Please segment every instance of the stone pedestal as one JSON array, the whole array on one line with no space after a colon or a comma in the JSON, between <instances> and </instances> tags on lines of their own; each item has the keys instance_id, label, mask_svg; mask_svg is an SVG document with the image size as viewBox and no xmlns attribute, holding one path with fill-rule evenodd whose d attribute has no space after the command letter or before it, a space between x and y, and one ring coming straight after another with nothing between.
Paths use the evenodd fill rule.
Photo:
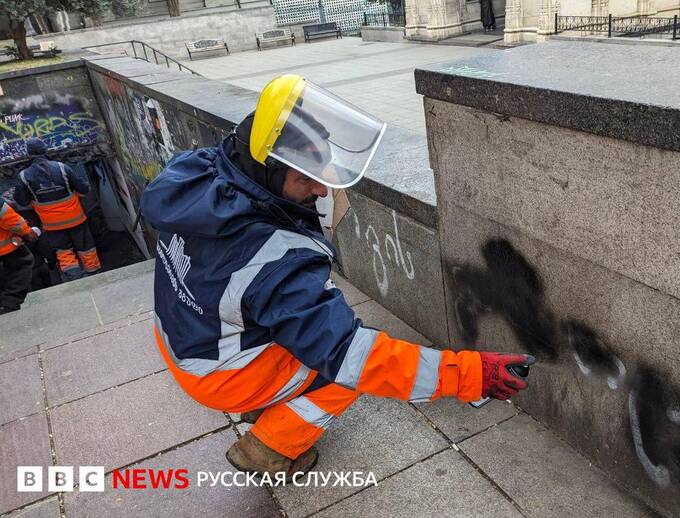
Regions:
<instances>
[{"instance_id":1,"label":"stone pedestal","mask_svg":"<svg viewBox=\"0 0 680 518\"><path fill-rule=\"evenodd\" d=\"M673 515L680 507L680 179L680 76L673 48L617 46L566 42L546 42L416 71L417 91L424 95L431 164L435 174L439 236L443 263L450 338L475 348L529 352L540 360L532 371L531 386L517 401L536 418L541 420L657 510Z\"/></svg>"}]
</instances>

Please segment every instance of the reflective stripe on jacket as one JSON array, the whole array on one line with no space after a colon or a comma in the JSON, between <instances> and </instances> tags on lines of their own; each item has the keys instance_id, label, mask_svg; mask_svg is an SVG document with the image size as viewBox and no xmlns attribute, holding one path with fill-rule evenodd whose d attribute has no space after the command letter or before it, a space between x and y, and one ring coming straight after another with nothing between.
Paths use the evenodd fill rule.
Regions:
<instances>
[{"instance_id":1,"label":"reflective stripe on jacket","mask_svg":"<svg viewBox=\"0 0 680 518\"><path fill-rule=\"evenodd\" d=\"M0 256L10 253L17 249L12 240L13 236L22 236L30 233L30 228L26 222L10 205L0 198Z\"/></svg>"},{"instance_id":2,"label":"reflective stripe on jacket","mask_svg":"<svg viewBox=\"0 0 680 518\"><path fill-rule=\"evenodd\" d=\"M206 148L176 155L142 195L142 207L145 217L159 232L155 278L155 304L157 326L174 364L189 375L207 382L213 373L242 369L272 347L283 347L302 363L290 381L291 386L305 382L311 370L344 387L381 396L413 401L433 400L441 396L457 396L464 400L475 400L481 397L481 361L477 352L439 351L392 338L382 332L363 326L330 278L334 248L323 238L316 213L274 196L239 171L228 158L231 142L228 137L219 148Z\"/></svg>"},{"instance_id":3,"label":"reflective stripe on jacket","mask_svg":"<svg viewBox=\"0 0 680 518\"><path fill-rule=\"evenodd\" d=\"M71 169L60 162L43 159L36 159L30 166L19 174L20 183L17 187L17 201L23 204L30 203L42 222L44 230L49 231L61 230L75 227L86 221L86 216L79 199L81 194L86 194L89 188L86 180L76 178Z\"/></svg>"}]
</instances>

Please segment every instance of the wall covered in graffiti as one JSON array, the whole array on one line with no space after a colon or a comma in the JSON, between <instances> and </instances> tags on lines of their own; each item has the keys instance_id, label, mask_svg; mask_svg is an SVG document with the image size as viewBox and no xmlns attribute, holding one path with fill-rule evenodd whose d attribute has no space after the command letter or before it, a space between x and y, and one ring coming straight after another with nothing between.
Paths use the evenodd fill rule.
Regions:
<instances>
[{"instance_id":1,"label":"wall covered in graffiti","mask_svg":"<svg viewBox=\"0 0 680 518\"><path fill-rule=\"evenodd\" d=\"M665 249L678 251L680 244L677 204L680 175L676 166L680 153L653 149L519 119L505 118L473 108L426 99L428 134L437 187L439 226L451 342L474 348L531 353L540 360L531 373L529 389L515 401L657 509L674 516L680 508L680 300L677 296L680 276L674 275L675 262L664 257ZM643 191L658 192L664 196L645 197Z\"/></svg>"},{"instance_id":2,"label":"wall covered in graffiti","mask_svg":"<svg viewBox=\"0 0 680 518\"><path fill-rule=\"evenodd\" d=\"M90 84L87 72L83 66L1 80L3 95L0 96L0 164L17 161L26 157L25 140L31 137L38 137L44 140L50 149L55 151L106 143L109 139Z\"/></svg>"},{"instance_id":3,"label":"wall covered in graffiti","mask_svg":"<svg viewBox=\"0 0 680 518\"><path fill-rule=\"evenodd\" d=\"M175 152L192 149L196 147L213 145L221 140L226 130L213 127L198 120L195 116L183 112L174 105L161 102L148 94L113 77L90 70L93 86L107 124L110 130L120 168L116 176L119 192L127 193L129 210L137 214L142 193L147 184L156 177ZM153 232L147 228L146 237L153 236ZM149 241L150 249L155 247Z\"/></svg>"}]
</instances>

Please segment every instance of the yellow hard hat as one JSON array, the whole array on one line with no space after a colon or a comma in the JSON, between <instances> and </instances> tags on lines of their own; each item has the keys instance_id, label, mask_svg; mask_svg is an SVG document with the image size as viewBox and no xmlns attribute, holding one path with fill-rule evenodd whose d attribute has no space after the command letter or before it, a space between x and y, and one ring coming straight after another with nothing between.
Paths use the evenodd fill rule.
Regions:
<instances>
[{"instance_id":1,"label":"yellow hard hat","mask_svg":"<svg viewBox=\"0 0 680 518\"><path fill-rule=\"evenodd\" d=\"M330 187L337 188L347 187L360 180L375 152L385 130L385 124L326 90L297 75L288 74L275 78L265 86L259 97L251 130L249 146L252 157L264 166L269 156Z\"/></svg>"}]
</instances>

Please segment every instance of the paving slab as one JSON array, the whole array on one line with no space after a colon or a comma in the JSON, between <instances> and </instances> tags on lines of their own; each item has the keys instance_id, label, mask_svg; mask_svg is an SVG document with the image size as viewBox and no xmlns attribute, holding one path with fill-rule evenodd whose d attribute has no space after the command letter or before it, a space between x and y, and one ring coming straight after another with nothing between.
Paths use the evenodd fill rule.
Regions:
<instances>
[{"instance_id":1,"label":"paving slab","mask_svg":"<svg viewBox=\"0 0 680 518\"><path fill-rule=\"evenodd\" d=\"M13 351L15 350L10 350L5 353L0 353L0 364L15 360L15 359L24 357L33 354L37 354L38 350L37 346L31 346L31 347L24 349Z\"/></svg>"},{"instance_id":2,"label":"paving slab","mask_svg":"<svg viewBox=\"0 0 680 518\"><path fill-rule=\"evenodd\" d=\"M59 503L57 497L53 497L29 506L20 510L10 513L7 517L16 518L61 518Z\"/></svg>"},{"instance_id":3,"label":"paving slab","mask_svg":"<svg viewBox=\"0 0 680 518\"><path fill-rule=\"evenodd\" d=\"M460 444L460 448L516 502L524 509L527 515L538 518L579 516L584 517L616 516L617 518L628 517L655 516L640 503L613 483L604 472L597 468L564 443L545 427L526 414L521 414Z\"/></svg>"},{"instance_id":4,"label":"paving slab","mask_svg":"<svg viewBox=\"0 0 680 518\"><path fill-rule=\"evenodd\" d=\"M57 458L60 465L104 465L107 471L139 460L175 445L228 425L225 415L197 404L180 389L167 371L119 386L58 407L50 411Z\"/></svg>"},{"instance_id":5,"label":"paving slab","mask_svg":"<svg viewBox=\"0 0 680 518\"><path fill-rule=\"evenodd\" d=\"M343 277L339 274L334 272L332 276L333 281L337 287L341 290L349 306L354 306L370 300L370 297L351 284L350 284L348 280Z\"/></svg>"},{"instance_id":6,"label":"paving slab","mask_svg":"<svg viewBox=\"0 0 680 518\"><path fill-rule=\"evenodd\" d=\"M165 369L166 365L155 346L151 321L146 320L128 326L122 327L68 344L45 351L43 358L43 365L48 405L55 406Z\"/></svg>"},{"instance_id":7,"label":"paving slab","mask_svg":"<svg viewBox=\"0 0 680 518\"><path fill-rule=\"evenodd\" d=\"M0 355L10 354L16 351L20 351L42 343L48 340L54 340L98 326L100 322L90 294L85 292L79 292L74 294L62 296L32 304L23 306L21 310L0 316L0 327L3 331L0 335Z\"/></svg>"},{"instance_id":8,"label":"paving slab","mask_svg":"<svg viewBox=\"0 0 680 518\"><path fill-rule=\"evenodd\" d=\"M448 447L448 443L410 406L400 401L363 396L329 429L317 444L320 454L319 462L313 470L325 473L332 471L339 472L360 471L365 474L371 470L378 480L401 470ZM274 492L289 518L303 517L320 510L362 489L362 487L334 487L294 487L290 486L274 488Z\"/></svg>"},{"instance_id":9,"label":"paving slab","mask_svg":"<svg viewBox=\"0 0 680 518\"><path fill-rule=\"evenodd\" d=\"M103 323L110 323L132 315L138 315L153 310L153 273L148 273L137 277L115 282L93 289L92 295Z\"/></svg>"},{"instance_id":10,"label":"paving slab","mask_svg":"<svg viewBox=\"0 0 680 518\"><path fill-rule=\"evenodd\" d=\"M384 331L392 337L405 340L422 345L430 345L429 340L392 314L386 309L372 300L353 306L356 316L362 320L366 326L376 328Z\"/></svg>"},{"instance_id":11,"label":"paving slab","mask_svg":"<svg viewBox=\"0 0 680 518\"><path fill-rule=\"evenodd\" d=\"M106 477L106 491L99 493L68 493L65 498L66 515L70 518L98 516L182 516L264 518L281 516L270 494L264 487L211 487L204 482L199 487L197 483L197 471L203 471L216 473L231 469L225 460L224 453L237 438L233 431L226 430L193 442L138 464L134 468L158 469L187 468L190 485L186 490L179 490L172 487L166 490L147 489L138 491L111 488L111 475Z\"/></svg>"},{"instance_id":12,"label":"paving slab","mask_svg":"<svg viewBox=\"0 0 680 518\"><path fill-rule=\"evenodd\" d=\"M467 517L522 517L521 513L472 466L458 453L452 450L447 450L432 457L386 479L373 486L314 515L319 518L336 518L342 516L368 516L378 518L384 517L397 518L456 516Z\"/></svg>"},{"instance_id":13,"label":"paving slab","mask_svg":"<svg viewBox=\"0 0 680 518\"><path fill-rule=\"evenodd\" d=\"M46 342L40 346L41 350L45 350L81 340L88 338L139 322L148 321L153 318L153 311L132 316L110 323L102 325L71 335Z\"/></svg>"},{"instance_id":14,"label":"paving slab","mask_svg":"<svg viewBox=\"0 0 680 518\"><path fill-rule=\"evenodd\" d=\"M518 414L519 410L513 405L509 403L493 400L482 408L476 409L467 404L451 398L441 398L431 403L420 403L415 406L424 414L450 439L455 443L459 442L490 427Z\"/></svg>"},{"instance_id":15,"label":"paving slab","mask_svg":"<svg viewBox=\"0 0 680 518\"><path fill-rule=\"evenodd\" d=\"M42 466L44 470L52 463L46 416L43 412L25 418L13 421L0 427L0 514L12 510L46 496L46 484L44 480L42 492L17 492L17 466Z\"/></svg>"},{"instance_id":16,"label":"paving slab","mask_svg":"<svg viewBox=\"0 0 680 518\"><path fill-rule=\"evenodd\" d=\"M0 425L11 421L40 411L43 406L43 398L38 356L34 354L5 363L0 365Z\"/></svg>"}]
</instances>

